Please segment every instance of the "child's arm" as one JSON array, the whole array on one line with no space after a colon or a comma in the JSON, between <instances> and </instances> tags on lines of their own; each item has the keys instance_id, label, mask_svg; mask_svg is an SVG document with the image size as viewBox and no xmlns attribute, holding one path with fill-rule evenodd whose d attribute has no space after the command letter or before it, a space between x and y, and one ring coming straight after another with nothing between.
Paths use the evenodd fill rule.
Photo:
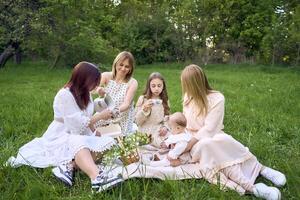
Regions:
<instances>
[{"instance_id":1,"label":"child's arm","mask_svg":"<svg viewBox=\"0 0 300 200\"><path fill-rule=\"evenodd\" d=\"M167 156L169 160L174 159L178 159L178 158L184 151L187 145L187 142L185 141L181 141L183 142L179 142L175 144L174 148L169 151L168 156Z\"/></svg>"},{"instance_id":2,"label":"child's arm","mask_svg":"<svg viewBox=\"0 0 300 200\"><path fill-rule=\"evenodd\" d=\"M140 96L136 104L136 108L135 109L136 113L135 116L135 120L138 126L142 125L147 119L149 117L150 113L150 112L148 113L144 112L142 108L143 106L144 100L144 96L142 96L144 95Z\"/></svg>"}]
</instances>

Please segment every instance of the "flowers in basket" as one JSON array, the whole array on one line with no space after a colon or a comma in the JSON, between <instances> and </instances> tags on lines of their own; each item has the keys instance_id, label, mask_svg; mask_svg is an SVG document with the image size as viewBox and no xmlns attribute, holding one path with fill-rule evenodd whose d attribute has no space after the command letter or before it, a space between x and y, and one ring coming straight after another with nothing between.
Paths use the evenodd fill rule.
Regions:
<instances>
[{"instance_id":1,"label":"flowers in basket","mask_svg":"<svg viewBox=\"0 0 300 200\"><path fill-rule=\"evenodd\" d=\"M121 159L121 160L125 166L126 165L139 161L138 147L143 145L148 144L151 142L151 138L145 133L137 132L128 136L120 137L117 138L117 145L116 145L111 149L105 152L102 159L102 162L106 164L110 164L117 158Z\"/></svg>"}]
</instances>

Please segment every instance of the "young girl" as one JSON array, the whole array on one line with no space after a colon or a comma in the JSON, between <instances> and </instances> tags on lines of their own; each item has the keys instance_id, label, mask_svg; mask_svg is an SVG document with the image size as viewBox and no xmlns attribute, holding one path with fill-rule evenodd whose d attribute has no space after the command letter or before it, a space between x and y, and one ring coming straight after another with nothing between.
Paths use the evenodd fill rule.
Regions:
<instances>
[{"instance_id":1,"label":"young girl","mask_svg":"<svg viewBox=\"0 0 300 200\"><path fill-rule=\"evenodd\" d=\"M204 178L213 183L219 183L224 186L234 189L242 194L246 192L252 193L257 197L271 200L277 200L281 198L280 191L275 187L269 187L262 183L254 184L258 175L261 175L272 182L278 187L283 186L286 182L285 176L280 172L264 166L257 161L257 159L247 148L230 136L223 132L224 102L224 97L220 92L216 91L211 88L203 71L198 65L189 65L182 71L181 78L181 82L183 94L183 111L187 119L187 130L191 132L193 137L189 143L187 150L191 149L192 162L198 162Z\"/></svg>"},{"instance_id":2,"label":"young girl","mask_svg":"<svg viewBox=\"0 0 300 200\"><path fill-rule=\"evenodd\" d=\"M138 126L138 131L151 135L153 148L159 148L161 143L166 137L166 131L164 127L165 125L165 116L170 115L170 109L168 103L168 97L165 80L161 74L156 71L149 76L144 93L139 98L136 105L136 110L135 121Z\"/></svg>"},{"instance_id":3,"label":"young girl","mask_svg":"<svg viewBox=\"0 0 300 200\"><path fill-rule=\"evenodd\" d=\"M111 98L114 102L116 106L113 112L113 120L100 120L97 124L96 122L96 127L118 122L120 124L123 135L126 135L135 131L133 126L134 116L134 110L133 99L138 86L137 81L132 77L134 69L134 57L130 52L124 51L117 55L113 63L111 72L103 72L101 79L100 85L105 87L99 87L96 89L99 95L104 96L106 92Z\"/></svg>"},{"instance_id":4,"label":"young girl","mask_svg":"<svg viewBox=\"0 0 300 200\"><path fill-rule=\"evenodd\" d=\"M189 152L185 153L184 152L186 148L189 141L191 140L192 136L186 131L186 127L187 123L185 116L180 112L177 112L169 116L168 124L170 129L170 135L163 143L162 141L161 147L162 153L159 150L159 154L154 154L154 157L159 160L151 161L148 159L142 160L144 164L149 165L154 167L167 166L171 166L171 161L175 159L179 159L181 163L181 164L185 164L189 162L191 160ZM160 154L164 153L167 152L167 155L160 155Z\"/></svg>"}]
</instances>

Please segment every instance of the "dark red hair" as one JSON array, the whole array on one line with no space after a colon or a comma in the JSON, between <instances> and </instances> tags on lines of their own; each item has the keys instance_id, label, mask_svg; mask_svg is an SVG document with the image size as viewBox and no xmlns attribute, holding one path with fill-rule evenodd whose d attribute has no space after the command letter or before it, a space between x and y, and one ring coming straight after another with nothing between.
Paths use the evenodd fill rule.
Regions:
<instances>
[{"instance_id":1,"label":"dark red hair","mask_svg":"<svg viewBox=\"0 0 300 200\"><path fill-rule=\"evenodd\" d=\"M101 77L101 74L97 67L93 64L88 62L79 62L74 68L70 79L64 87L64 88L68 87L73 95L79 108L82 110L86 109L86 108L90 101L90 91L94 89L98 85L99 85Z\"/></svg>"}]
</instances>

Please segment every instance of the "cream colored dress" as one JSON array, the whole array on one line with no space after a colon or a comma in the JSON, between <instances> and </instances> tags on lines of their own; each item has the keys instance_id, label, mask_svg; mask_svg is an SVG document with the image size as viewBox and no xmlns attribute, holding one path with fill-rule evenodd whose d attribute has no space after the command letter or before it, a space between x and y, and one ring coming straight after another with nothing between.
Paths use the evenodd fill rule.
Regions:
<instances>
[{"instance_id":1,"label":"cream colored dress","mask_svg":"<svg viewBox=\"0 0 300 200\"><path fill-rule=\"evenodd\" d=\"M242 194L252 187L261 169L262 165L257 160L255 156L250 152L248 148L244 146L229 135L223 132L224 103L225 101L224 96L216 91L207 96L209 105L208 108L208 112L206 116L200 115L198 117L197 108L193 101L193 100L183 106L183 112L187 119L187 128L193 136L199 140L193 147L191 150L192 162L196 162L200 164L200 169L204 178L210 182L215 184L220 183L222 186L231 188ZM232 169L234 176L228 178L230 169Z\"/></svg>"},{"instance_id":2,"label":"cream colored dress","mask_svg":"<svg viewBox=\"0 0 300 200\"><path fill-rule=\"evenodd\" d=\"M162 126L166 126L166 124L164 120L165 117L164 112L164 108L162 104L156 104L152 106L151 112L147 113L146 113L142 110L142 106L147 99L142 96L140 96L137 102L136 107L135 121L138 127L138 131L146 134L151 135L152 139L151 145L156 148L159 148L162 141L164 141L167 137L167 135L162 137L163 136L159 136L159 131Z\"/></svg>"}]
</instances>

